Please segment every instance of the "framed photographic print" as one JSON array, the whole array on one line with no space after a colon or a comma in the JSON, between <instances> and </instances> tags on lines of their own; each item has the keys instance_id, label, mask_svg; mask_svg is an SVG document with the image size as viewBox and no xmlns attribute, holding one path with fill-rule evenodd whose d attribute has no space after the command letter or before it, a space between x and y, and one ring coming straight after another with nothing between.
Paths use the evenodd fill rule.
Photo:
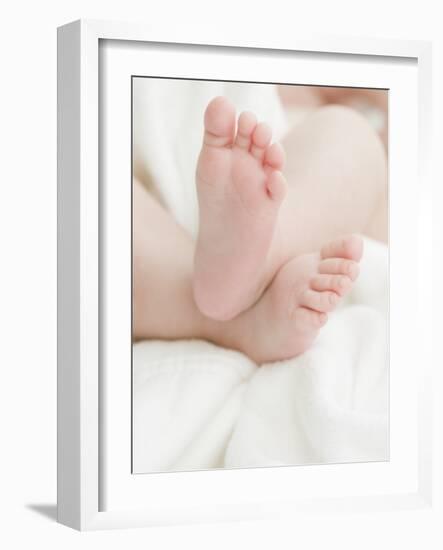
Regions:
<instances>
[{"instance_id":1,"label":"framed photographic print","mask_svg":"<svg viewBox=\"0 0 443 550\"><path fill-rule=\"evenodd\" d=\"M272 516L316 511L430 506L432 490L431 401L432 352L426 322L431 316L429 198L430 89L430 47L428 43L302 36L261 40L167 34L134 24L77 21L58 29L58 283L58 521L80 530Z\"/></svg>"}]
</instances>

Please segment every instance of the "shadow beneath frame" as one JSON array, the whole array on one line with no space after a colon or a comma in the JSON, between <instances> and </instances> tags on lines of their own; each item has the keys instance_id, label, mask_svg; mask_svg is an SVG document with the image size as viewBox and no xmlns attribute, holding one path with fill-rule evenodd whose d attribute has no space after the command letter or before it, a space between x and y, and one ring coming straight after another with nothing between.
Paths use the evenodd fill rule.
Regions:
<instances>
[{"instance_id":1,"label":"shadow beneath frame","mask_svg":"<svg viewBox=\"0 0 443 550\"><path fill-rule=\"evenodd\" d=\"M38 514L52 521L57 521L57 504L25 504L26 508L33 511Z\"/></svg>"}]
</instances>

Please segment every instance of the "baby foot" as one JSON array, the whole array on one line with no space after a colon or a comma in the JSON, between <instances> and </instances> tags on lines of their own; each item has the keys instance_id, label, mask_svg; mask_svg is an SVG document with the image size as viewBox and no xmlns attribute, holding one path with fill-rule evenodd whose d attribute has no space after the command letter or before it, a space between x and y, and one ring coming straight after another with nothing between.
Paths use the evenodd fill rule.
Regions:
<instances>
[{"instance_id":1,"label":"baby foot","mask_svg":"<svg viewBox=\"0 0 443 550\"><path fill-rule=\"evenodd\" d=\"M199 309L207 316L219 320L231 319L248 307L257 299L262 289L266 260L270 248L279 209L286 192L286 182L281 172L284 160L283 150L277 143L271 144L271 129L264 123L258 123L253 113L244 112L240 115L236 129L235 107L225 98L217 96L207 107L204 119L205 130L203 144L197 166L196 179L200 213L200 223L195 255L194 296Z\"/></svg>"},{"instance_id":2,"label":"baby foot","mask_svg":"<svg viewBox=\"0 0 443 550\"><path fill-rule=\"evenodd\" d=\"M342 297L348 293L359 274L359 262L362 255L363 246L362 239L357 235L333 241L322 248L320 254L308 254L300 256L288 262L279 270L271 284L257 304L247 312L243 313L245 323L248 315L251 328L247 338L242 344L242 350L259 364L265 362L287 359L302 353L309 348L328 319L328 313L334 310Z\"/></svg>"}]
</instances>

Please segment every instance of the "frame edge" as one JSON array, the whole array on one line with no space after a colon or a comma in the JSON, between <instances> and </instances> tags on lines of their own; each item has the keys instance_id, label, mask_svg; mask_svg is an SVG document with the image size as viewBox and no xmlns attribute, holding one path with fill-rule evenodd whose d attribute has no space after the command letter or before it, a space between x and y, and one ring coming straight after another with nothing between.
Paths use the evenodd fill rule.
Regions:
<instances>
[{"instance_id":1,"label":"frame edge","mask_svg":"<svg viewBox=\"0 0 443 550\"><path fill-rule=\"evenodd\" d=\"M81 262L84 258L82 250L81 203L80 189L84 190L82 173L84 128L85 114L82 105L82 88L85 84L82 62L83 41L86 33L94 40L101 38L128 39L128 28L133 28L138 39L147 40L146 25L139 31L136 24L89 20L78 20L57 28L57 113L58 117L57 130L57 224L58 228L57 251L57 293L58 297L57 308L58 330L57 341L57 518L59 522L79 530L90 530L114 527L150 525L144 516L130 521L127 513L100 512L94 505L85 512L85 501L94 500L94 495L89 493L84 478L87 466L83 448L85 435L81 428L87 420L85 392L85 366L82 359L80 322L83 315L80 298L82 285ZM376 39L380 48L390 53L374 53L378 55L411 56L423 61L427 77L431 80L431 43L422 41L387 41ZM429 462L423 459L418 494L413 496L411 503L413 508L431 505L430 485L433 481L426 473ZM353 53L357 53L369 42L374 46L373 39L349 39L353 44ZM422 443L430 444L429 433L422 434ZM337 53L341 53L343 41L337 37ZM301 43L302 49L309 49L312 43L309 39L306 44ZM213 39L206 44L220 45ZM255 43L247 47L266 47ZM270 48L281 48L280 44L272 44ZM430 111L425 115L429 122ZM154 32L151 39L157 38Z\"/></svg>"},{"instance_id":2,"label":"frame edge","mask_svg":"<svg viewBox=\"0 0 443 550\"><path fill-rule=\"evenodd\" d=\"M80 62L81 26L79 20L57 28L57 521L71 527L80 529L81 505L81 469L80 465L81 451L80 424L81 410L80 375L80 132Z\"/></svg>"}]
</instances>

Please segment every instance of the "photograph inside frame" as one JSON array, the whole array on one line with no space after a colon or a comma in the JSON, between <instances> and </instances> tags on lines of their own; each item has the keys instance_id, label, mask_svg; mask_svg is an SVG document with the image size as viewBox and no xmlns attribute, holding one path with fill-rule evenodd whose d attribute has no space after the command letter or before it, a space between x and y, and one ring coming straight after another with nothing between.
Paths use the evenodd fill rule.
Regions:
<instances>
[{"instance_id":1,"label":"photograph inside frame","mask_svg":"<svg viewBox=\"0 0 443 550\"><path fill-rule=\"evenodd\" d=\"M157 472L383 461L389 460L388 265L388 90L376 89L138 77L132 77L132 470L133 474Z\"/></svg>"}]
</instances>

